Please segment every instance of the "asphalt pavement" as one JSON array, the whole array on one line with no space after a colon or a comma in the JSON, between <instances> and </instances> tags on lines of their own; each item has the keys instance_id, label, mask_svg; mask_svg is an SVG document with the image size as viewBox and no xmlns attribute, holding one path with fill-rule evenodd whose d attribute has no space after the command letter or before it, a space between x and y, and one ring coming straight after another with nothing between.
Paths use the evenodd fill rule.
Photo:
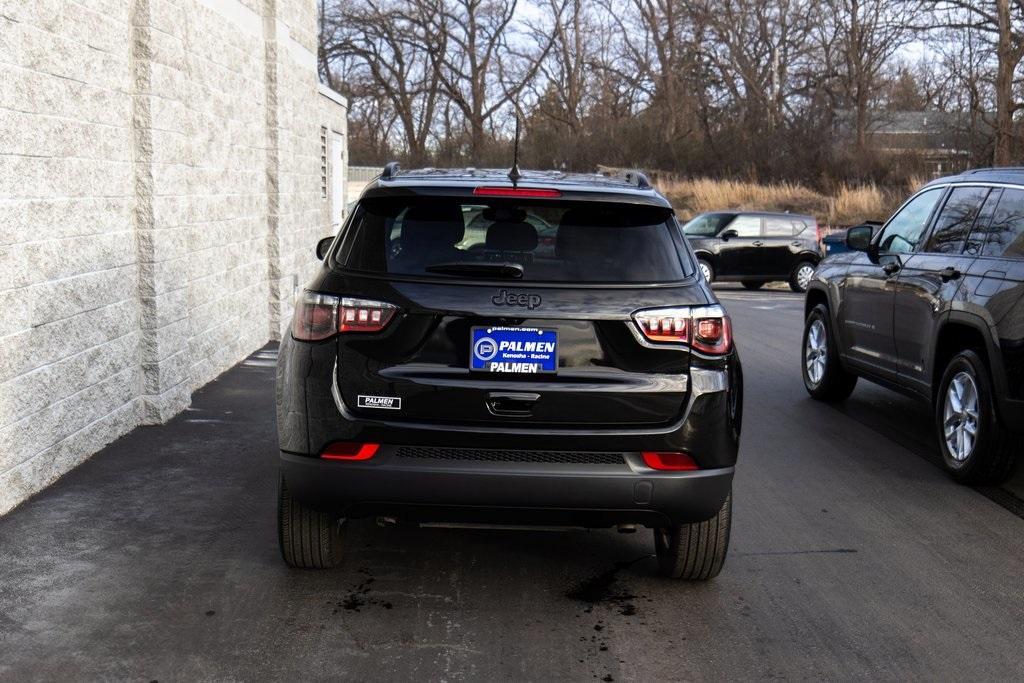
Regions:
<instances>
[{"instance_id":1,"label":"asphalt pavement","mask_svg":"<svg viewBox=\"0 0 1024 683\"><path fill-rule=\"evenodd\" d=\"M119 440L42 493L0 520L0 680L122 679L150 681L276 678L378 680L466 680L849 679L1019 679L1024 677L1024 525L1020 480L996 490L957 486L934 465L927 407L862 382L843 407L826 406L807 399L798 374L802 298L787 292L721 289L720 296L733 317L745 371L747 390L731 552L720 578L702 585L668 581L657 576L650 533L378 527L370 519L349 524L348 557L340 569L322 572L289 571L279 559L275 528L276 442L273 418L273 347L259 352L198 393L190 410L163 426L143 427Z\"/></svg>"}]
</instances>

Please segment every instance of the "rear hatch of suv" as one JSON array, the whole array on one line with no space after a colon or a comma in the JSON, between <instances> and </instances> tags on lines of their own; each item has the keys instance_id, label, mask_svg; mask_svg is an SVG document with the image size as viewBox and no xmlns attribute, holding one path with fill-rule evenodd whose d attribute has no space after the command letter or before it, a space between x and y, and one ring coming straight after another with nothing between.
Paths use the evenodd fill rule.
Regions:
<instances>
[{"instance_id":1,"label":"rear hatch of suv","mask_svg":"<svg viewBox=\"0 0 1024 683\"><path fill-rule=\"evenodd\" d=\"M655 427L680 420L688 394L688 372L693 352L715 354L728 349L729 324L696 279L693 259L669 208L635 203L567 199L555 191L498 191L454 196L392 195L363 199L328 257L333 268L317 287L321 294L307 294L306 308L334 306L333 318L325 323L342 332L330 342L337 344L336 397L351 416L409 424L500 425L533 428ZM297 326L314 318L297 314Z\"/></svg>"}]
</instances>

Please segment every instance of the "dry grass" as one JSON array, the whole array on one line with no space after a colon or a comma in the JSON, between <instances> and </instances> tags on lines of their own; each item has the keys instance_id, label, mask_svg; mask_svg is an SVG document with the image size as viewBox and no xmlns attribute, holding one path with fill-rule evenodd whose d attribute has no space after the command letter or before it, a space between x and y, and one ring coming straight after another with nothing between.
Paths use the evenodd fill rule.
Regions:
<instances>
[{"instance_id":1,"label":"dry grass","mask_svg":"<svg viewBox=\"0 0 1024 683\"><path fill-rule=\"evenodd\" d=\"M882 220L887 217L891 209L892 199L874 184L856 187L841 186L830 200L828 219L829 224L842 224L858 222L868 219Z\"/></svg>"},{"instance_id":2,"label":"dry grass","mask_svg":"<svg viewBox=\"0 0 1024 683\"><path fill-rule=\"evenodd\" d=\"M866 220L884 220L913 191L923 183L918 179L911 180L907 187L882 188L872 184L856 186L839 185L832 194L824 194L802 185L791 183L766 184L729 180L697 179L674 179L663 177L657 183L660 191L670 199L682 218L706 211L731 209L777 211L808 214L816 217L820 223L836 226L850 225Z\"/></svg>"},{"instance_id":3,"label":"dry grass","mask_svg":"<svg viewBox=\"0 0 1024 683\"><path fill-rule=\"evenodd\" d=\"M749 210L770 206L777 210L802 211L810 209L821 211L824 197L803 186L787 183L766 185L730 180L695 179L676 183L671 187L664 188L673 196L688 199L687 204L696 211L714 210L712 208L737 208Z\"/></svg>"}]
</instances>

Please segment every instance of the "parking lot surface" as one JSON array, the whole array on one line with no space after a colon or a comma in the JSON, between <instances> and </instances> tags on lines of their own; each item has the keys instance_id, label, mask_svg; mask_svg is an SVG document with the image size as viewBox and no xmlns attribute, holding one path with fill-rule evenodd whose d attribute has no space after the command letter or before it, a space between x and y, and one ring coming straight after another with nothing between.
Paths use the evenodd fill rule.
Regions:
<instances>
[{"instance_id":1,"label":"parking lot surface","mask_svg":"<svg viewBox=\"0 0 1024 683\"><path fill-rule=\"evenodd\" d=\"M276 456L272 347L256 354L197 394L192 408L166 425L141 428L113 444L46 491L0 520L0 680L111 678L146 680L286 678L381 680L396 679L638 680L714 678L852 678L1007 679L1024 677L1024 538L1020 478L1003 488L978 490L955 485L933 464L928 408L863 382L841 408L810 401L798 374L803 297L783 292L722 289L719 294L733 317L746 376L744 433L735 491L733 543L722 576L704 585L673 582L657 577L650 531L625 536L612 531L571 532L434 528L378 528L371 519L349 524L349 554L341 568L324 572L289 571L278 556L275 525Z\"/></svg>"}]
</instances>

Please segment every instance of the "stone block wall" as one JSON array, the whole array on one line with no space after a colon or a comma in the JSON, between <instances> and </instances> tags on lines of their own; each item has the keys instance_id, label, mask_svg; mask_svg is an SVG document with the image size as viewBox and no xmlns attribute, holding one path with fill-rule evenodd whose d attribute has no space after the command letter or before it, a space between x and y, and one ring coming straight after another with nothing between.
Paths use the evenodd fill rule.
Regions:
<instances>
[{"instance_id":1,"label":"stone block wall","mask_svg":"<svg viewBox=\"0 0 1024 683\"><path fill-rule=\"evenodd\" d=\"M192 392L286 329L295 291L316 269L313 247L318 237L329 233L331 197L321 195L322 128L345 134L345 101L318 84L315 64L316 0L0 0L0 515L60 476L107 443L140 424L165 421L188 405Z\"/></svg>"}]
</instances>

